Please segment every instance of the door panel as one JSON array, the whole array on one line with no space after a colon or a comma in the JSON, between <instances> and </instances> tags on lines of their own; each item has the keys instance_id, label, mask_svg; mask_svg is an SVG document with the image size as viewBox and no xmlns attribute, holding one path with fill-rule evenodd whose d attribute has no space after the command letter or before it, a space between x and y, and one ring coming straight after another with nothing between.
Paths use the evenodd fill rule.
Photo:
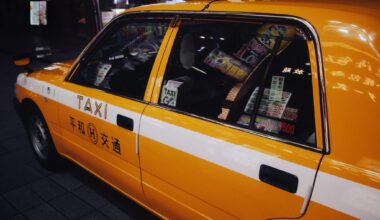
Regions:
<instances>
[{"instance_id":1,"label":"door panel","mask_svg":"<svg viewBox=\"0 0 380 220\"><path fill-rule=\"evenodd\" d=\"M140 145L141 163L144 187L152 187L152 193L146 192L150 202L157 206L164 206L164 204L151 201L151 197L155 198L161 194L172 195L173 192L177 192L179 202L187 205L207 216L215 218L221 216L209 210L222 210L231 217L246 218L265 218L291 216L295 217L299 215L303 201L313 183L315 173L321 154L309 151L273 141L231 128L186 116L153 106L148 106L142 118L140 132ZM298 188L295 194L283 190L260 181L259 174L261 165L268 165L292 174L298 177ZM191 197L193 202L188 201L185 197ZM178 202L167 200L168 204ZM145 174L150 177L145 179Z\"/></svg>"},{"instance_id":2,"label":"door panel","mask_svg":"<svg viewBox=\"0 0 380 220\"><path fill-rule=\"evenodd\" d=\"M141 185L141 178L138 151L138 135L141 115L150 100L150 96L155 79L160 60L164 52L170 34L167 30L171 18L134 18L126 15L117 19L104 30L81 58L74 73L69 77L68 82L63 83L59 96L61 104L59 111L59 118L62 129L62 136L64 148L64 154L118 189L145 205L147 204Z\"/></svg>"},{"instance_id":3,"label":"door panel","mask_svg":"<svg viewBox=\"0 0 380 220\"><path fill-rule=\"evenodd\" d=\"M64 153L70 157L117 187L128 193L133 197L139 200L144 201L143 195L140 182L141 181L138 155L136 151L136 146L137 134L139 127L140 116L146 104L140 102L127 99L69 83L65 83L65 87L69 90L63 90L60 94L63 103L60 107L59 115L62 132L64 149ZM125 129L117 125L117 119L118 115L127 117L133 120L134 125L132 130ZM96 99L91 97L101 97L101 99Z\"/></svg>"},{"instance_id":4,"label":"door panel","mask_svg":"<svg viewBox=\"0 0 380 220\"><path fill-rule=\"evenodd\" d=\"M159 212L169 218L174 219L210 219L210 217L217 219L235 219L232 216L200 199L188 193L184 193L184 191L176 187L166 181L155 176L145 171L143 174L144 184L143 182L144 193L149 196L148 200L152 207Z\"/></svg>"}]
</instances>

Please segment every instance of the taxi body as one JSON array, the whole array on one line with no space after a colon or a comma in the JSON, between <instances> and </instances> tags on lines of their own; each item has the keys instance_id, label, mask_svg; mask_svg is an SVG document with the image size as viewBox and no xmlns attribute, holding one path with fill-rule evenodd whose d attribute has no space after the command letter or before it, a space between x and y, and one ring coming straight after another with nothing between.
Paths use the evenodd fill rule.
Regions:
<instances>
[{"instance_id":1,"label":"taxi body","mask_svg":"<svg viewBox=\"0 0 380 220\"><path fill-rule=\"evenodd\" d=\"M130 9L115 19L89 43L77 60L64 63L55 63L39 71L19 75L16 84L16 96L20 104L37 158L46 166L52 166L60 155L73 161L104 181L162 218L187 219L271 219L294 218L319 219L380 219L380 135L379 99L380 93L380 61L378 32L379 6L371 2L335 4L322 1L302 1L295 3L284 1L226 1L198 2L188 2L159 4Z\"/></svg>"}]
</instances>

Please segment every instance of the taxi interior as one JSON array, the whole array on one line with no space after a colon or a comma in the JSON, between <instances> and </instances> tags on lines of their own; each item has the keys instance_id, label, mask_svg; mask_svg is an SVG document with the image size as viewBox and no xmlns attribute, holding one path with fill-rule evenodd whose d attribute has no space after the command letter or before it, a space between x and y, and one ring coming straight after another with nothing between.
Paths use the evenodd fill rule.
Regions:
<instances>
[{"instance_id":1,"label":"taxi interior","mask_svg":"<svg viewBox=\"0 0 380 220\"><path fill-rule=\"evenodd\" d=\"M182 23L173 47L166 70L164 84L170 81L182 82L178 92L177 102L175 108L179 110L244 128L259 130L274 135L285 136L297 142L305 143L311 146L315 147L315 130L313 105L311 85L311 73L308 48L304 34L297 29L298 33L292 37L284 36L280 39L275 36L270 36L286 45L279 49L271 60L270 52L262 57L247 58L256 59L262 58L261 62L254 66L249 67L248 74L244 79L238 79L209 64L207 60L216 49L223 52L221 56L236 57L239 49L244 46L235 42L244 42L248 45L251 39L260 37L258 31L264 24L247 24L238 23L228 22L192 22ZM302 74L286 74L286 81L283 90L291 94L286 106L296 112L293 117L281 117L266 115L268 102L268 91L271 86L271 78L276 75L283 75L284 68L302 69ZM295 124L295 130L284 135L277 131L260 128L257 123L258 117L263 117ZM261 102L256 112L247 111L247 106L255 88L266 88L262 97ZM256 118L254 127L249 122L240 120L243 115L248 115L251 119ZM223 57L216 56L217 62L223 63ZM227 115L223 115L223 108L228 110ZM267 71L270 76L263 79ZM230 95L235 96L234 100L229 99Z\"/></svg>"}]
</instances>

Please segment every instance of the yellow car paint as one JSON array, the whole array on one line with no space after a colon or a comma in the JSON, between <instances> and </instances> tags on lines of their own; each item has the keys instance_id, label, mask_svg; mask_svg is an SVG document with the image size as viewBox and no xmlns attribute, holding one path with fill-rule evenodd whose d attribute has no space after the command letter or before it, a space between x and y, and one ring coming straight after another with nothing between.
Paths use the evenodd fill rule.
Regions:
<instances>
[{"instance_id":1,"label":"yellow car paint","mask_svg":"<svg viewBox=\"0 0 380 220\"><path fill-rule=\"evenodd\" d=\"M320 45L308 41L312 71L314 103L318 151L312 151L226 126L175 112L159 106L158 102L166 66L181 22L169 27L159 50L152 69L143 101L130 100L101 91L73 84L65 80L74 61L58 64L54 70L40 70L21 79L16 86L16 96L19 101L32 100L40 109L48 125L58 152L75 162L162 218L187 219L236 219L256 219L298 217L304 204L308 200L306 191L301 195L295 195L262 183L243 174L227 168L208 160L175 148L146 136L138 130L128 131L108 122L106 117L110 117L110 107L124 110L133 115L142 115L140 120L159 126L170 125L183 131L189 131L189 137L195 133L194 137L208 136L210 140L233 145L236 149L251 150L272 160L293 164L298 168L306 170L313 176L317 169L316 181L306 212L302 217L306 219L348 219L366 216L370 219L379 215L380 165L379 137L380 125L379 109L380 85L380 45L378 37L379 5L370 1L359 2L331 1L215 1L205 9L207 13L217 12L228 13L283 15L300 18L312 24L318 34ZM324 155L319 168L324 146L322 108L316 49L319 45L321 50L326 97L330 152ZM126 13L145 11L174 11L197 12L205 8L207 1L189 1L180 3L159 4L130 9ZM327 194L336 189L327 184L329 180L363 187L344 192L351 195L352 201L340 201L344 204L331 204ZM49 83L38 93L30 91L22 81L27 78ZM79 121L91 132L94 124L98 137L96 143L87 135L82 135L78 129ZM72 94L70 100L77 109L55 100L63 90ZM116 137L123 146L123 154L117 154L111 143ZM358 211L353 214L346 209L344 203L357 203L346 207L356 207ZM109 136L108 147L102 144L102 134ZM367 208L359 205L365 201L374 205ZM362 197L367 192L375 192L372 197Z\"/></svg>"}]
</instances>

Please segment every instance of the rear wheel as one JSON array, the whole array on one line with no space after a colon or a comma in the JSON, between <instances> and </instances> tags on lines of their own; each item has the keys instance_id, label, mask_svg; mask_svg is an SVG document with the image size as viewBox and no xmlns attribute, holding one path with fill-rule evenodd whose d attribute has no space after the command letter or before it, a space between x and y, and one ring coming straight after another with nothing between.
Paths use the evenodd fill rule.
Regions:
<instances>
[{"instance_id":1,"label":"rear wheel","mask_svg":"<svg viewBox=\"0 0 380 220\"><path fill-rule=\"evenodd\" d=\"M28 109L27 124L27 129L29 134L29 138L32 146L33 151L39 162L45 167L49 169L54 169L58 168L62 161L61 157L58 154L56 150L53 142L47 125L43 117L37 108Z\"/></svg>"}]
</instances>

